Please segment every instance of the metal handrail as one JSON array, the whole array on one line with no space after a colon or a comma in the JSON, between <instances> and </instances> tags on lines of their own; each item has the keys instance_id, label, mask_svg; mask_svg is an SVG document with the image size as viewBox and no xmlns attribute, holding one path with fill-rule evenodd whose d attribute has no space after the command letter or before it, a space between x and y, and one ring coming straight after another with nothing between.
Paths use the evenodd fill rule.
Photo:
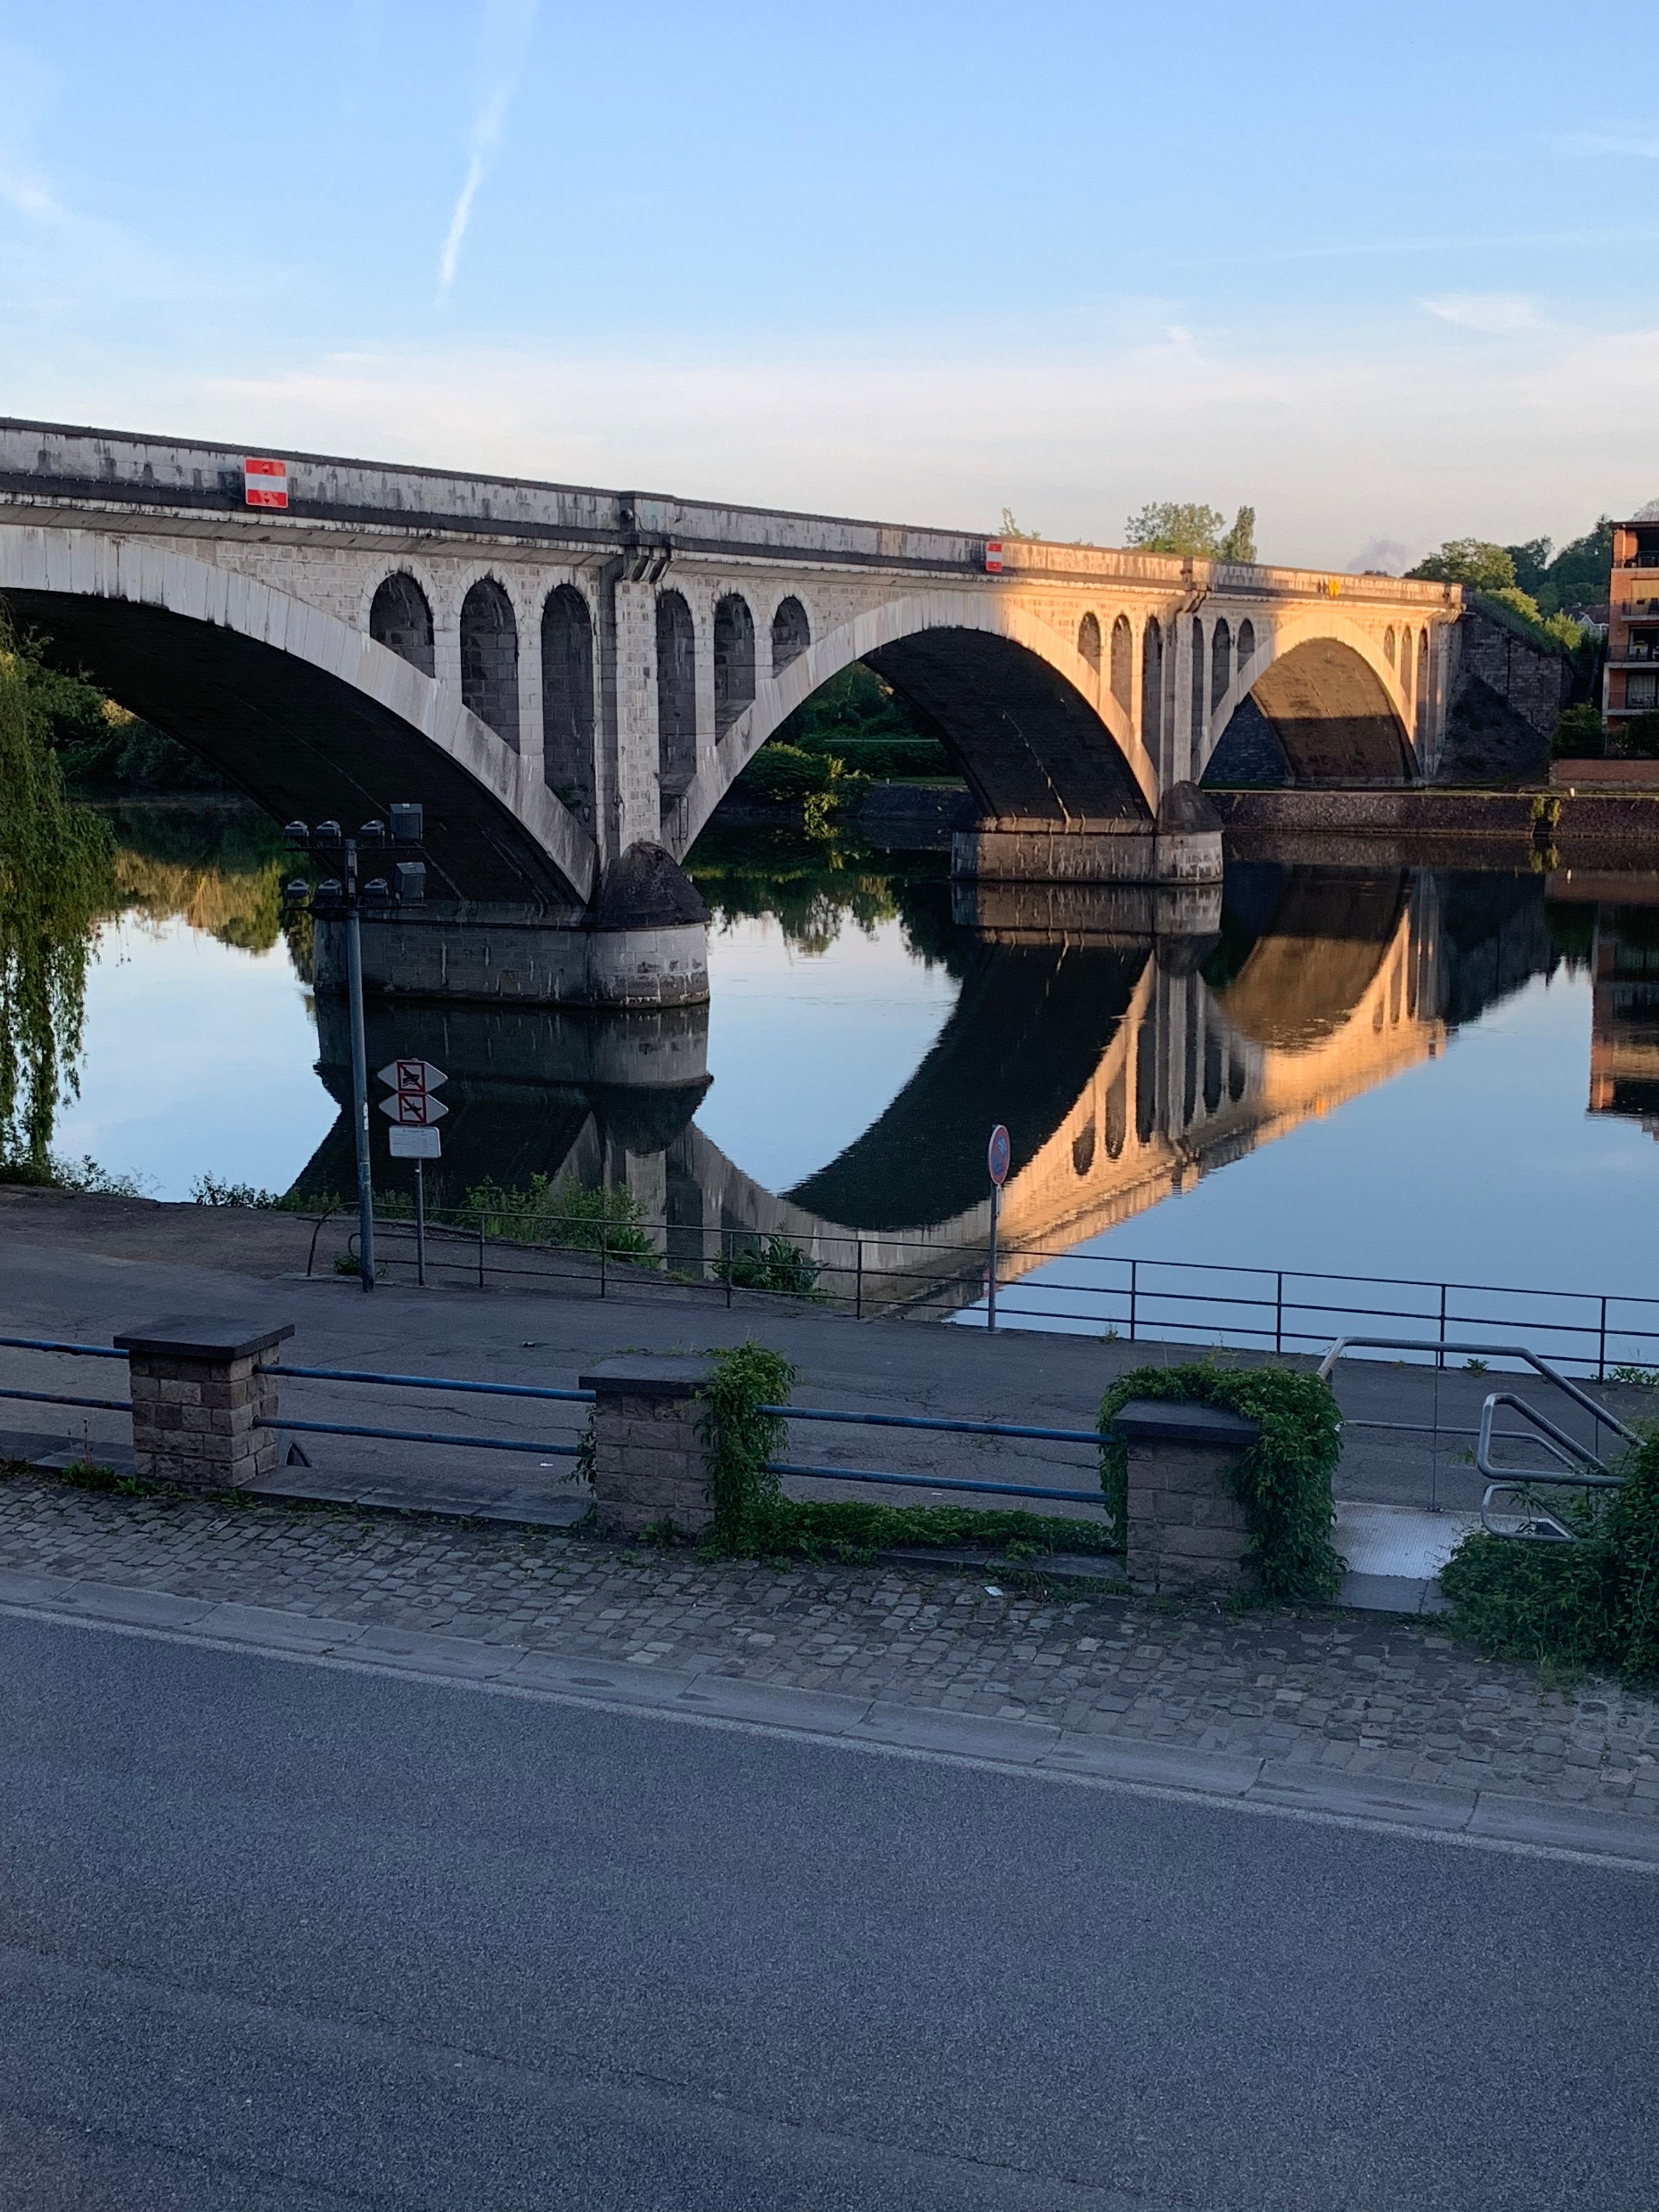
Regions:
<instances>
[{"instance_id":1,"label":"metal handrail","mask_svg":"<svg viewBox=\"0 0 1659 2212\"><path fill-rule=\"evenodd\" d=\"M1541 1482L1585 1487L1620 1487L1625 1478L1613 1474L1603 1460L1556 1425L1547 1417L1511 1391L1490 1394L1484 1401L1475 1457L1478 1471L1490 1479ZM1546 1448L1563 1464L1570 1467L1574 1460L1595 1470L1592 1474L1562 1474L1550 1469L1505 1468L1492 1465L1490 1456L1494 1413L1500 1405L1512 1408L1540 1431Z\"/></svg>"},{"instance_id":2,"label":"metal handrail","mask_svg":"<svg viewBox=\"0 0 1659 2212\"><path fill-rule=\"evenodd\" d=\"M1458 1352L1482 1357L1510 1357L1524 1362L1602 1425L1607 1425L1630 1443L1642 1441L1636 1432L1529 1347L1509 1343L1474 1342L1364 1336L1339 1337L1330 1346L1316 1371L1326 1382L1344 1353L1351 1348L1407 1350L1437 1353Z\"/></svg>"}]
</instances>

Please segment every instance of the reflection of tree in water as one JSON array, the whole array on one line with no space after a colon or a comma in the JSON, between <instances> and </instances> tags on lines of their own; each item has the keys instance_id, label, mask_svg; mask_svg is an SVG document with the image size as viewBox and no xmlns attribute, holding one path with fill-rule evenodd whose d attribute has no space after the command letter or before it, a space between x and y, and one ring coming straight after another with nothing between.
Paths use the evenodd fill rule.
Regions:
<instances>
[{"instance_id":1,"label":"reflection of tree in water","mask_svg":"<svg viewBox=\"0 0 1659 2212\"><path fill-rule=\"evenodd\" d=\"M0 1170L27 1176L44 1176L58 1105L76 1093L83 1020L86 969L92 926L107 905L111 885L109 833L95 817L67 799L44 719L29 694L22 660L8 634L0 633Z\"/></svg>"},{"instance_id":2,"label":"reflection of tree in water","mask_svg":"<svg viewBox=\"0 0 1659 2212\"><path fill-rule=\"evenodd\" d=\"M898 920L912 953L927 965L942 964L953 975L963 974L966 956L951 923L948 854L886 854L854 847L813 842L787 830L724 834L711 829L699 841L687 864L716 928L736 921L763 918L776 921L788 945L810 957L827 951L850 926L871 936L881 924Z\"/></svg>"},{"instance_id":3,"label":"reflection of tree in water","mask_svg":"<svg viewBox=\"0 0 1659 2212\"><path fill-rule=\"evenodd\" d=\"M26 687L9 684L0 659L0 1164L15 1174L45 1176L57 1108L76 1095L87 963L99 925L124 914L155 926L177 918L222 943L255 955L270 951L285 937L300 976L311 975L310 918L285 922L281 909L281 886L292 868L274 823L246 804L125 803L94 811L68 799Z\"/></svg>"},{"instance_id":4,"label":"reflection of tree in water","mask_svg":"<svg viewBox=\"0 0 1659 2212\"><path fill-rule=\"evenodd\" d=\"M109 815L115 838L114 877L118 904L158 922L181 916L191 927L234 947L257 954L270 951L286 932L301 975L309 975L309 921L284 924L281 888L295 865L276 827L263 813L246 805L146 805L141 803L118 806Z\"/></svg>"}]
</instances>

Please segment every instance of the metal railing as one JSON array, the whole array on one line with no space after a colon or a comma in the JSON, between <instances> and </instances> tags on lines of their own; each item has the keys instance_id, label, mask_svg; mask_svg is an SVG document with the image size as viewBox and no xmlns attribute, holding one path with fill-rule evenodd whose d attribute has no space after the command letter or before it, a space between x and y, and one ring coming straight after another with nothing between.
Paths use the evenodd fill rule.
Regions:
<instances>
[{"instance_id":1,"label":"metal railing","mask_svg":"<svg viewBox=\"0 0 1659 2212\"><path fill-rule=\"evenodd\" d=\"M1099 1431L952 1417L887 1414L830 1408L768 1404L757 1410L786 1420L1080 1445L1099 1452ZM778 1461L768 1462L768 1471L782 1476L930 1491L977 1493L1104 1506L1098 1483L1090 1489L942 1476L927 1468L898 1471ZM478 1381L472 1378L325 1368L281 1362L260 1370L275 1379L446 1393L591 1406L597 1396L592 1389ZM252 1425L286 1434L332 1436L467 1449L535 1454L543 1458L577 1458L582 1448L575 1443L300 1419L280 1413L256 1417ZM126 1351L62 1340L0 1336L0 1347L126 1361ZM131 1413L131 1401L75 1397L44 1391L3 1388L0 1398Z\"/></svg>"},{"instance_id":2,"label":"metal railing","mask_svg":"<svg viewBox=\"0 0 1659 2212\"><path fill-rule=\"evenodd\" d=\"M1540 1513L1526 1493L1534 1484L1582 1488L1620 1488L1625 1478L1613 1473L1601 1456L1514 1392L1498 1391L1486 1395L1477 1429L1436 1422L1431 1425L1382 1419L1344 1418L1344 1426L1407 1433L1474 1437L1474 1464L1486 1481L1480 1504L1481 1525L1492 1534L1571 1540L1572 1533L1552 1516ZM1439 1364L1449 1352L1471 1358L1507 1358L1529 1367L1591 1419L1597 1446L1604 1426L1631 1444L1641 1441L1637 1432L1530 1347L1509 1342L1433 1340L1352 1336L1333 1342L1316 1371L1328 1382L1346 1352L1355 1349L1404 1350L1436 1354ZM1505 1468L1492 1457L1494 1443L1526 1441L1525 1431L1496 1430L1498 1409L1508 1408L1523 1419L1558 1464L1551 1468ZM1518 1528L1498 1528L1491 1517L1492 1499L1504 1492L1516 1494L1522 1509ZM1589 1468L1593 1473L1557 1471Z\"/></svg>"},{"instance_id":3,"label":"metal railing","mask_svg":"<svg viewBox=\"0 0 1659 2212\"><path fill-rule=\"evenodd\" d=\"M1321 1350L1334 1337L1416 1324L1442 1340L1456 1329L1513 1330L1545 1345L1556 1359L1604 1382L1615 1368L1659 1368L1659 1297L1146 1258L1009 1242L1005 1231L999 1269L997 1326L1123 1340L1219 1343L1281 1355ZM561 1237L557 1216L494 1206L476 1210L430 1209L427 1221L426 1273L434 1280L478 1287L561 1288L603 1298L701 1291L730 1306L755 1297L792 1298L866 1317L948 1318L963 1326L986 1324L987 1245L819 1229L809 1234L642 1219L621 1225L587 1222ZM377 1247L388 1267L414 1275L413 1222L391 1217L377 1223Z\"/></svg>"}]
</instances>

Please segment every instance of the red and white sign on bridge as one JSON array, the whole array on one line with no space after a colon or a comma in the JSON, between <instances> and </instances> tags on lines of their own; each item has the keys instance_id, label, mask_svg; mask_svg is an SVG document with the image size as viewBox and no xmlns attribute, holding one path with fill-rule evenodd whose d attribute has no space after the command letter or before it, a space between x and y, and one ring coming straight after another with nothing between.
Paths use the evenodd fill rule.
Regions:
<instances>
[{"instance_id":1,"label":"red and white sign on bridge","mask_svg":"<svg viewBox=\"0 0 1659 2212\"><path fill-rule=\"evenodd\" d=\"M246 505L251 507L285 510L289 504L286 465L283 460L267 458L245 457L243 468Z\"/></svg>"}]
</instances>

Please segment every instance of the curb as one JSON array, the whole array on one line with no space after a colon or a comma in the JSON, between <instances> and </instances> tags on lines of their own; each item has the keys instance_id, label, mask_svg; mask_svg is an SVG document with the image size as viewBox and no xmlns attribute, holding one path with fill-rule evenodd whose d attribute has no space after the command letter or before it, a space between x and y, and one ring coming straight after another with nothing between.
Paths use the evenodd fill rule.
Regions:
<instances>
[{"instance_id":1,"label":"curb","mask_svg":"<svg viewBox=\"0 0 1659 2212\"><path fill-rule=\"evenodd\" d=\"M806 1690L720 1674L713 1657L702 1668L666 1670L638 1661L599 1661L427 1632L352 1623L266 1607L45 1575L0 1570L0 1612L165 1635L274 1656L337 1662L632 1712L757 1726L828 1742L951 1757L1018 1771L1188 1797L1208 1805L1333 1820L1427 1838L1540 1850L1659 1872L1659 1818L1604 1812L1503 1793L1330 1771L1313 1764L1170 1746L1031 1721L1005 1721L831 1692Z\"/></svg>"}]
</instances>

